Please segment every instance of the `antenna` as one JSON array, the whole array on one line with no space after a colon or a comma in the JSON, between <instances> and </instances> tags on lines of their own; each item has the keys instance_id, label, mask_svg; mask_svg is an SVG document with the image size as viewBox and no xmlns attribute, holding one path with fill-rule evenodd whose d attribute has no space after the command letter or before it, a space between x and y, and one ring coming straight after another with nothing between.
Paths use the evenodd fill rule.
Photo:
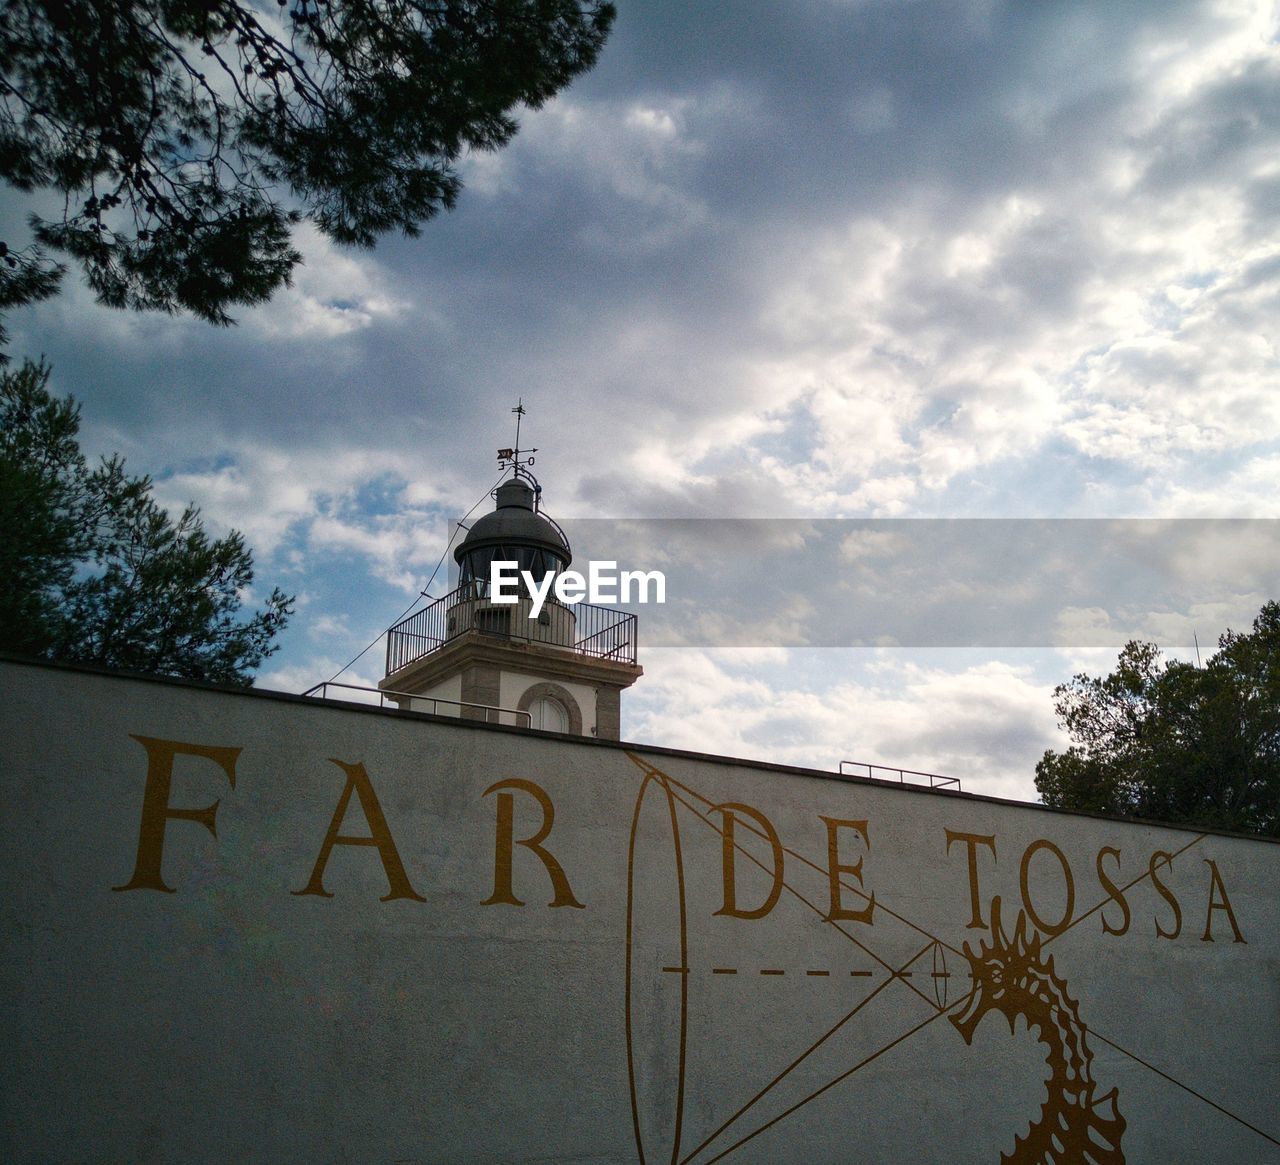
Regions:
<instances>
[{"instance_id":1,"label":"antenna","mask_svg":"<svg viewBox=\"0 0 1280 1165\"><path fill-rule=\"evenodd\" d=\"M1193 638L1197 659L1197 667L1202 667L1200 653L1198 642L1198 637L1193 629Z\"/></svg>"},{"instance_id":2,"label":"antenna","mask_svg":"<svg viewBox=\"0 0 1280 1165\"><path fill-rule=\"evenodd\" d=\"M536 481L531 473L527 472L527 468L535 464L535 459L532 455L539 451L535 448L520 449L520 431L522 419L526 412L520 397L517 406L510 410L517 416L515 443L513 448L502 448L497 451L499 466L501 470L513 469L516 476L526 477L537 487Z\"/></svg>"}]
</instances>

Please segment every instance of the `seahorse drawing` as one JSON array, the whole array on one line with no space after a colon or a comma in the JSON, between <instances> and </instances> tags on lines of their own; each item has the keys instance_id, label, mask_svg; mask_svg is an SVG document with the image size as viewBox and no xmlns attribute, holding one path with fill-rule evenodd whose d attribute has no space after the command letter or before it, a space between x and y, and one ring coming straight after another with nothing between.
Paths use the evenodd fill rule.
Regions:
<instances>
[{"instance_id":1,"label":"seahorse drawing","mask_svg":"<svg viewBox=\"0 0 1280 1165\"><path fill-rule=\"evenodd\" d=\"M1124 1165L1121 1138L1127 1123L1118 1110L1116 1088L1098 1098L1091 1068L1093 1059L1075 1001L1067 993L1065 982L1055 974L1052 957L1042 958L1040 933L1029 938L1025 914L1019 912L1012 940L1003 931L1000 918L1000 898L995 897L991 907L991 939L975 952L967 942L963 948L972 972L974 991L963 1013L949 1018L969 1045L982 1018L992 1010L1006 1016L1012 1033L1020 1015L1046 1048L1046 1062L1051 1072L1040 1117L1023 1136L1016 1137L1012 1153L1001 1155L1001 1165Z\"/></svg>"}]
</instances>

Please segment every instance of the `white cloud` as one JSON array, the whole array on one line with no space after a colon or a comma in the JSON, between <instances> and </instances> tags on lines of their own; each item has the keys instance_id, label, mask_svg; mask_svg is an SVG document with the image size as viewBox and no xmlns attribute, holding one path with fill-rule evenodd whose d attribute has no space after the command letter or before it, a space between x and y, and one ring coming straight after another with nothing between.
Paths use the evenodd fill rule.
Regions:
<instances>
[{"instance_id":1,"label":"white cloud","mask_svg":"<svg viewBox=\"0 0 1280 1165\"><path fill-rule=\"evenodd\" d=\"M583 103L563 94L525 122L515 155L528 167L535 157L537 166L563 166L578 174L585 158L590 158L590 184L606 188L619 211L583 230L581 237L590 247L603 253L640 252L669 247L710 221L704 201L690 192L683 178L702 155L705 147L690 126L691 118L699 116L693 99L675 99L659 104L649 101L629 103Z\"/></svg>"},{"instance_id":2,"label":"white cloud","mask_svg":"<svg viewBox=\"0 0 1280 1165\"><path fill-rule=\"evenodd\" d=\"M288 657L262 677L296 688L332 673L358 625L385 615L361 606L370 589L412 593L444 547L443 524L490 484L491 448L509 440L506 409L523 393L552 512L813 516L1274 515L1280 488L1280 398L1275 391L1280 300L1280 80L1272 5L1234 1L1179 9L1056 4L1006 37L1007 7L834 4L821 13L844 36L813 40L813 4L775 5L752 21L722 21L706 40L708 6L635 6L587 81L532 113L510 148L465 158L462 203L412 243L389 239L377 253L342 250L306 230L296 287L221 333L191 321L100 310L73 277L60 299L13 316L15 339L29 352L50 351L57 375L86 400L86 431L156 477L165 504L199 503L212 523L241 528L258 554L316 596L286 638ZM627 713L648 740L834 767L845 756L955 773L972 789L1029 791L1030 767L1053 733L1046 684L1014 665L910 665L899 655L855 685L813 651L810 683L787 658L653 653ZM1199 552L1248 566L1237 587L1187 605L1187 612L1074 610L1064 618L1065 643L1120 615L1163 639L1193 625L1214 638L1231 608L1267 593L1266 549L1234 544ZM805 621L800 606L779 618L781 632Z\"/></svg>"},{"instance_id":3,"label":"white cloud","mask_svg":"<svg viewBox=\"0 0 1280 1165\"><path fill-rule=\"evenodd\" d=\"M277 294L270 303L244 312L240 326L267 342L278 339L333 339L364 329L379 320L396 320L409 310L409 303L394 293L373 254L353 248L343 249L308 223L295 230L293 242L303 256L303 262L295 271L293 286Z\"/></svg>"},{"instance_id":4,"label":"white cloud","mask_svg":"<svg viewBox=\"0 0 1280 1165\"><path fill-rule=\"evenodd\" d=\"M342 668L345 661L321 656L301 665L273 666L268 662L255 678L255 686L262 689L302 694L325 682ZM338 680L327 688L323 694L330 698L360 703L378 705L382 702L375 691L378 677L365 667L344 671Z\"/></svg>"},{"instance_id":5,"label":"white cloud","mask_svg":"<svg viewBox=\"0 0 1280 1165\"><path fill-rule=\"evenodd\" d=\"M324 614L311 622L308 628L308 634L314 639L325 639L337 636L347 637L351 634L348 616L344 613L338 615Z\"/></svg>"},{"instance_id":6,"label":"white cloud","mask_svg":"<svg viewBox=\"0 0 1280 1165\"><path fill-rule=\"evenodd\" d=\"M706 752L759 759L835 771L844 759L959 777L965 791L1034 800L1034 766L1046 747L1062 747L1051 705L1051 686L1036 680L1029 666L994 661L949 668L912 662L911 652L881 651L863 682L828 682L841 672L841 662L868 654L815 650L787 652L787 662L746 658L729 648L712 651L650 651L645 658L646 677L623 698L628 738ZM806 687L797 683L801 674L810 676Z\"/></svg>"}]
</instances>

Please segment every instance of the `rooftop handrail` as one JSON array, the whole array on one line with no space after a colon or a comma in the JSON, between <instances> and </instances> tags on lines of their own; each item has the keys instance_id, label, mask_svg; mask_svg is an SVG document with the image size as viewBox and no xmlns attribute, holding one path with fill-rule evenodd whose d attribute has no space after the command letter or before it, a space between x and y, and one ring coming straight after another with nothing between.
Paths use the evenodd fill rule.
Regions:
<instances>
[{"instance_id":1,"label":"rooftop handrail","mask_svg":"<svg viewBox=\"0 0 1280 1165\"><path fill-rule=\"evenodd\" d=\"M388 689L372 688L367 686L336 682L331 680L317 684L302 693L304 697L317 696L322 699L328 698L328 688L335 688L372 693L379 696L379 707L386 707L385 699L405 699L418 703L430 703L435 714L437 704L458 708L460 714L465 710L484 711L486 722L503 723L502 716L510 716L516 726L532 727L532 716L530 712L516 709ZM423 711L410 705L407 710L397 706L398 710Z\"/></svg>"},{"instance_id":2,"label":"rooftop handrail","mask_svg":"<svg viewBox=\"0 0 1280 1165\"><path fill-rule=\"evenodd\" d=\"M962 791L960 779L933 773L865 762L842 760L839 766L840 775L864 775L846 772L846 767L866 769L865 777L876 779L892 779L887 777L873 778L873 771L894 774L899 783L923 783L918 781L906 781L907 776L923 778L930 788L954 787L958 791Z\"/></svg>"}]
</instances>

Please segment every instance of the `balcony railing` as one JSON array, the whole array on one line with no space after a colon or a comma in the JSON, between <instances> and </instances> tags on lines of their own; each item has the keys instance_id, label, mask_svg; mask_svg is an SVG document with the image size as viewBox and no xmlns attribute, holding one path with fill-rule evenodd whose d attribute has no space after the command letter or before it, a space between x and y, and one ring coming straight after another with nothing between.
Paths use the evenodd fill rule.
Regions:
<instances>
[{"instance_id":1,"label":"balcony railing","mask_svg":"<svg viewBox=\"0 0 1280 1165\"><path fill-rule=\"evenodd\" d=\"M537 616L530 618L531 604L526 596L515 604L495 604L474 584L466 583L390 628L387 634L386 675L390 675L437 650L458 637L472 632L502 640L537 644L581 655L632 664L636 661L636 616L630 612L583 603L565 605L550 597Z\"/></svg>"}]
</instances>

